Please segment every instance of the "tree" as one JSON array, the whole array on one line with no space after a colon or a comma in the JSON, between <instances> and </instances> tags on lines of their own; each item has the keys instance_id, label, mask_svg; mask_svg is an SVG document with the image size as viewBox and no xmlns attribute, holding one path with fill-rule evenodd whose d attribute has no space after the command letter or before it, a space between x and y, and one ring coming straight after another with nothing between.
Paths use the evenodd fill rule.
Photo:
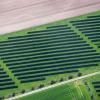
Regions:
<instances>
[{"instance_id":1,"label":"tree","mask_svg":"<svg viewBox=\"0 0 100 100\"><path fill-rule=\"evenodd\" d=\"M4 96L2 96L1 98L0 96L0 100L4 100Z\"/></svg>"},{"instance_id":2,"label":"tree","mask_svg":"<svg viewBox=\"0 0 100 100\"><path fill-rule=\"evenodd\" d=\"M13 93L12 96L13 97L17 94Z\"/></svg>"},{"instance_id":3,"label":"tree","mask_svg":"<svg viewBox=\"0 0 100 100\"><path fill-rule=\"evenodd\" d=\"M25 92L24 88L21 92L23 95Z\"/></svg>"},{"instance_id":4,"label":"tree","mask_svg":"<svg viewBox=\"0 0 100 100\"><path fill-rule=\"evenodd\" d=\"M68 77L68 79L72 79L74 77L72 75Z\"/></svg>"},{"instance_id":5,"label":"tree","mask_svg":"<svg viewBox=\"0 0 100 100\"><path fill-rule=\"evenodd\" d=\"M34 90L36 88L32 87L31 90Z\"/></svg>"},{"instance_id":6,"label":"tree","mask_svg":"<svg viewBox=\"0 0 100 100\"><path fill-rule=\"evenodd\" d=\"M65 80L62 78L58 81L63 82Z\"/></svg>"},{"instance_id":7,"label":"tree","mask_svg":"<svg viewBox=\"0 0 100 100\"><path fill-rule=\"evenodd\" d=\"M82 73L78 73L77 75L78 77L82 76Z\"/></svg>"},{"instance_id":8,"label":"tree","mask_svg":"<svg viewBox=\"0 0 100 100\"><path fill-rule=\"evenodd\" d=\"M56 83L56 81L52 80L50 83L51 85Z\"/></svg>"},{"instance_id":9,"label":"tree","mask_svg":"<svg viewBox=\"0 0 100 100\"><path fill-rule=\"evenodd\" d=\"M44 86L44 84L40 84L38 88L43 88Z\"/></svg>"}]
</instances>

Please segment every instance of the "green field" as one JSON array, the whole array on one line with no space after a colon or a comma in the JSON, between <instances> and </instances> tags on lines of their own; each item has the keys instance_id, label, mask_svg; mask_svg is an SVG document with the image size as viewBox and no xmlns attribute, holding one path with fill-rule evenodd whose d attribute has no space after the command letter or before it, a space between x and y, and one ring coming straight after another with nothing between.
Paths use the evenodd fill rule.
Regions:
<instances>
[{"instance_id":1,"label":"green field","mask_svg":"<svg viewBox=\"0 0 100 100\"><path fill-rule=\"evenodd\" d=\"M97 75L87 78L83 80L82 78L82 80L78 80L74 82L72 82L69 84L70 83L60 86L50 89L37 93L36 93L32 95L26 96L22 98L18 99L19 100L28 100L26 99L35 100L52 100L50 99L55 100L67 100L65 99L70 100L91 100L91 95L93 95L94 100L98 100L100 99L99 95L98 97L97 94L92 84L92 81L100 80L100 74L98 75ZM87 86L89 86L90 90L88 90ZM88 85L85 85L86 82Z\"/></svg>"},{"instance_id":2,"label":"green field","mask_svg":"<svg viewBox=\"0 0 100 100\"><path fill-rule=\"evenodd\" d=\"M62 86L56 87L52 89L46 90L39 93L34 94L29 96L23 97L25 98L21 98L18 100L27 100L29 97L30 100L34 100L32 99L37 100L52 100L50 99L55 100L67 100L65 99L70 100L75 100L73 99L78 100L85 100L83 99L88 100L90 100L88 98L90 97L86 97L87 93L86 89L85 91L84 89L84 95L85 96L81 95L80 90L82 87L82 91L84 87L80 86L81 83L77 84L79 83L70 83L72 84L67 84Z\"/></svg>"},{"instance_id":3,"label":"green field","mask_svg":"<svg viewBox=\"0 0 100 100\"><path fill-rule=\"evenodd\" d=\"M100 36L98 33L100 32L100 11L96 11L98 12L95 12L79 16L67 19L66 19L52 23L47 24L36 27L34 27L27 29L22 30L15 32L9 33L4 35L0 35L0 71L0 78L3 79L7 79L4 77L5 78L1 78L6 75L8 75L8 77L12 79L12 82L14 82L14 86L17 86L17 88L9 89L4 89L0 90L0 97L5 96L3 97L7 98L13 93L15 93L17 95L21 94L22 89L23 90L27 91L31 91L32 87L36 89L38 88L40 84L43 84L44 86L48 86L52 80L59 82L59 81L62 77L64 80L68 80L68 77L71 76L74 78L78 77L78 73L81 73L81 75L84 75L95 72L100 71L100 40L99 36ZM23 62L17 57L10 59L9 56L13 55L12 52L16 53L15 56L20 55L15 52L17 52L21 50L15 51L13 49L14 47L11 49L12 48L7 48L13 43L9 44L10 38L13 38L11 39L18 37L19 40L22 36L22 38L29 35L28 32L34 32L31 34L35 35L33 37L32 43L34 44L33 46L34 48L28 50L30 50L35 49L39 51L33 52L32 51L32 55L35 56L36 54L40 54L41 52L48 53L48 55L47 54L43 54L48 56L45 57L46 58L39 57L41 58L37 57L33 60L32 58L30 59L22 60L27 62L28 60L33 61L38 60L45 59L47 59L42 61L48 64L46 66L55 65L56 66L58 64L64 64L58 67L60 68L73 67L81 66L81 61L84 62L83 67L79 67L75 70L78 70L78 72L66 73L68 72L56 74L50 76L48 75L42 78L45 78L45 80L30 82L25 83L21 83L21 79L16 75L10 67L13 66L15 67L18 65L14 66L13 64L11 65L7 63L6 62L10 60L12 63L18 63ZM52 97L52 100L66 100L67 97L67 100L90 100L90 96L84 84L83 79L82 81L78 81L73 83L64 85L64 86L57 87L53 89L47 90L41 93L36 94L28 97L22 98L22 100L26 100L30 97L30 100L40 100L51 100ZM69 34L69 38L67 37L66 36L64 32L62 36L60 33L61 40L58 36L56 39L56 36L48 37L45 39L45 35L49 35L53 33L52 32L48 34L42 33L38 33L38 31L41 31L48 30L48 27L53 27L58 25L65 25L63 26L69 29L70 28L71 33L74 33L72 36L72 38L68 32L67 33ZM82 26L78 27L77 26L74 22L74 21L87 20L88 18L88 16L99 16L97 20L98 22L97 24L88 26L89 29L99 30L99 32L89 32L92 34L97 34L97 36L92 36L88 35L88 37L83 31L88 28L87 27L83 26L85 27L81 29ZM78 47L73 46L74 45L79 43L72 44L72 46L70 45L68 43L69 48L66 47L68 46L63 44L65 43L66 45L66 38L70 41L69 39L73 39L74 37L79 39L84 45L85 43L87 48L90 47L86 52L82 54L78 54L78 51L80 52L81 50L81 42ZM46 45L46 51L44 48L44 50L40 52L39 50L41 46L40 44L36 45L36 43L44 43L39 41L43 39L46 41L47 41L45 47ZM55 54L55 57L59 55L59 53L61 53L59 57L59 60L58 58L51 60L47 60L51 57L49 52L53 51L54 50L53 54L53 58ZM56 48L55 49L48 49L51 45L53 48L55 47L59 47L59 45L63 47L58 50L63 50L63 52L59 52L57 54ZM69 61L65 55L63 54L67 55L66 53L70 53L75 50L73 49L76 49L75 54L74 52L71 56L72 58L69 58ZM36 67L42 67L45 65L43 65L39 62L34 62L34 64L36 64L40 63L41 64ZM92 86L91 85L91 78L86 80L87 81L88 81L92 89L94 87ZM2 85L6 84L1 82L0 84L0 88L6 88L2 86ZM75 58L79 59L77 62L74 60L73 59L73 57L77 57ZM47 68L45 73L48 74L49 72L49 68ZM35 72L34 70L27 71L26 69L26 72L32 72L36 73ZM73 65L66 65L70 63L71 62L73 62ZM89 66L85 66L85 64L92 64ZM82 91L83 94L81 95L79 91ZM4 72L4 74L1 73L2 69ZM22 72L17 72L17 74L20 74ZM97 96L95 100L99 100ZM19 62L16 61L16 59L19 59ZM25 74L24 73L21 77L25 76ZM53 41L54 41L57 40L56 42L51 43ZM88 25L92 21L89 21ZM85 46L82 46L82 48L84 47L85 49ZM42 69L40 68L38 71L39 71ZM39 40L37 41L33 42L35 41L34 40ZM18 41L14 42L17 43L18 43ZM10 49L13 50L13 51L10 51ZM6 59L7 56L9 59ZM61 42L57 42L58 40ZM65 50L66 50L69 52L64 51ZM32 73L29 75L33 75ZM45 44L42 44L42 45L43 46ZM65 37L63 36L64 34L65 36ZM72 51L69 51L71 49ZM89 51L90 49L91 51L91 52ZM94 88L93 91L95 91ZM78 48L78 50L77 49L75 48ZM58 71L53 71L56 72ZM36 39L35 38L36 35ZM53 64L54 61L54 65Z\"/></svg>"}]
</instances>

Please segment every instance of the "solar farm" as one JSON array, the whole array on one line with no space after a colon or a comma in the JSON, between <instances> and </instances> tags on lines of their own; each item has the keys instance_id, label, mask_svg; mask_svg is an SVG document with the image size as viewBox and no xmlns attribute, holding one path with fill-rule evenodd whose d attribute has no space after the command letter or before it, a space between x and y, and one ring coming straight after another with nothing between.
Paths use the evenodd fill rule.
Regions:
<instances>
[{"instance_id":1,"label":"solar farm","mask_svg":"<svg viewBox=\"0 0 100 100\"><path fill-rule=\"evenodd\" d=\"M35 27L30 28L15 32L9 33L4 35L0 35L0 100L9 98L26 93L32 91L37 90L41 88L61 82L69 80L89 74L94 73L100 71L100 11L96 11L96 12L91 13L59 21ZM67 100L100 100L100 75L95 75L95 76L85 79L79 80L60 86L49 89L42 92L20 98L17 100L26 100L30 98L29 100Z\"/></svg>"}]
</instances>

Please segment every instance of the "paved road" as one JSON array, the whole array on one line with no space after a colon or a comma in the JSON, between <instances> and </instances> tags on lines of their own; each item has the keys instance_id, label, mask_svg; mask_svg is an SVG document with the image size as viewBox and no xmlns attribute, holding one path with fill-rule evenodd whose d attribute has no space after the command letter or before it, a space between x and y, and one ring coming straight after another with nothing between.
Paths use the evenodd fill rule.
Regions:
<instances>
[{"instance_id":1,"label":"paved road","mask_svg":"<svg viewBox=\"0 0 100 100\"><path fill-rule=\"evenodd\" d=\"M33 94L46 90L52 88L66 84L71 82L75 82L74 81L86 78L96 75L100 74L100 71L99 71L97 72L96 72L89 74L76 78L72 79L62 82L49 86L45 87L41 89L35 90L21 95L16 96L12 98L6 99L4 100L15 100L19 98L27 96Z\"/></svg>"},{"instance_id":2,"label":"paved road","mask_svg":"<svg viewBox=\"0 0 100 100\"><path fill-rule=\"evenodd\" d=\"M0 0L0 34L2 34L18 30L26 28L43 24L57 20L63 19L64 18L68 18L70 17L79 15L87 13L94 11L100 10L100 0Z\"/></svg>"}]
</instances>

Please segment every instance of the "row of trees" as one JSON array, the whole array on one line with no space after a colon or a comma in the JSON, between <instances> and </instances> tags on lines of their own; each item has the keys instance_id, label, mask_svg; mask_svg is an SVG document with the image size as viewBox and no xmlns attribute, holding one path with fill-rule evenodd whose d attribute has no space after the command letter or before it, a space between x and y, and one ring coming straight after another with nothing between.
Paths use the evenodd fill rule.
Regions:
<instances>
[{"instance_id":1,"label":"row of trees","mask_svg":"<svg viewBox=\"0 0 100 100\"><path fill-rule=\"evenodd\" d=\"M52 85L56 83L58 81L54 80L51 80L49 84ZM45 85L44 84L40 84L38 87L38 89L45 87ZM60 78L59 82L62 82L66 80L64 78ZM73 79L73 75L69 75L71 76L68 76L68 80L71 79ZM16 93L11 93L13 94L8 97L12 97L16 96ZM77 75L78 77L82 76L82 73L78 73ZM21 92L23 94L26 92L24 88ZM4 100L4 96L0 98L0 100ZM35 90L34 86L33 88L32 86L31 90Z\"/></svg>"}]
</instances>

